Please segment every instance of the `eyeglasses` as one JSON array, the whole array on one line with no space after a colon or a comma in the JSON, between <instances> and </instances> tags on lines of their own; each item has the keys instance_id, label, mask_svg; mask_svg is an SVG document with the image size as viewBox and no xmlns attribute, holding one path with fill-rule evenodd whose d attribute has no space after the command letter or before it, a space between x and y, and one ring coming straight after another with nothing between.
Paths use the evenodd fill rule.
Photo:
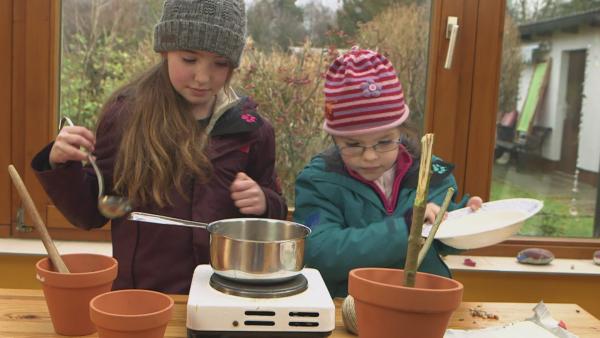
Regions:
<instances>
[{"instance_id":1,"label":"eyeglasses","mask_svg":"<svg viewBox=\"0 0 600 338\"><path fill-rule=\"evenodd\" d=\"M363 154L366 149L372 148L375 152L382 153L389 152L397 149L402 142L401 140L384 140L386 141L381 141L375 144L370 146L356 145L350 145L342 147L336 146L341 154L348 156L359 156Z\"/></svg>"}]
</instances>

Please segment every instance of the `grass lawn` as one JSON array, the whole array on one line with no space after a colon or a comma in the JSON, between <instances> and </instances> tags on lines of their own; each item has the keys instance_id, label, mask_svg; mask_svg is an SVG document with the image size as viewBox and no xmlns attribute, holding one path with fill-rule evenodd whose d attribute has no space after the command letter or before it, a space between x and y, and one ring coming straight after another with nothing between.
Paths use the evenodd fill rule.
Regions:
<instances>
[{"instance_id":1,"label":"grass lawn","mask_svg":"<svg viewBox=\"0 0 600 338\"><path fill-rule=\"evenodd\" d=\"M493 179L491 189L491 200L496 200L510 198L532 198L544 201L544 207L540 212L524 223L518 235L533 236L577 237L592 237L593 233L593 213L579 211L578 215L573 216L570 214L568 201L555 199L547 196L536 194L526 190L522 187L514 185L509 182Z\"/></svg>"}]
</instances>

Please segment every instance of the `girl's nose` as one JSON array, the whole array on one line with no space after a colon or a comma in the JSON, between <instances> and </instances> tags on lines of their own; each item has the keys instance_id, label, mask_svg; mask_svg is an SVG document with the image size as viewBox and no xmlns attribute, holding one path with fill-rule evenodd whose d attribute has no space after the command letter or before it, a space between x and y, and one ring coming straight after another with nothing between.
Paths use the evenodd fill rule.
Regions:
<instances>
[{"instance_id":1,"label":"girl's nose","mask_svg":"<svg viewBox=\"0 0 600 338\"><path fill-rule=\"evenodd\" d=\"M199 67L195 72L194 76L194 80L199 83L207 83L209 80L209 74L205 68L201 67Z\"/></svg>"},{"instance_id":2,"label":"girl's nose","mask_svg":"<svg viewBox=\"0 0 600 338\"><path fill-rule=\"evenodd\" d=\"M363 159L368 160L374 160L378 158L379 156L379 154L375 151L373 147L365 147L365 148L362 155Z\"/></svg>"},{"instance_id":3,"label":"girl's nose","mask_svg":"<svg viewBox=\"0 0 600 338\"><path fill-rule=\"evenodd\" d=\"M195 68L194 69L194 80L200 83L205 83L209 81L210 77L210 66L208 62L204 62L200 60L201 61L198 61Z\"/></svg>"}]
</instances>

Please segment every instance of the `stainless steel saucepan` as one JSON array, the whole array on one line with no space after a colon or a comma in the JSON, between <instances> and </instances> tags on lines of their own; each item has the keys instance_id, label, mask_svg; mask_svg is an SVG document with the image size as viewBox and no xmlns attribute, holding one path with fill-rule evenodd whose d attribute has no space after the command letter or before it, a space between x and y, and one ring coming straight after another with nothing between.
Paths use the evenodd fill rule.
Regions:
<instances>
[{"instance_id":1,"label":"stainless steel saucepan","mask_svg":"<svg viewBox=\"0 0 600 338\"><path fill-rule=\"evenodd\" d=\"M307 226L297 223L287 221L258 218L245 218L227 219L213 222L209 224L141 212L132 212L128 218L137 221L172 225L205 228L210 234L210 263L215 273L227 278L250 283L273 283L290 279L299 274L304 266L304 241L311 231Z\"/></svg>"}]
</instances>

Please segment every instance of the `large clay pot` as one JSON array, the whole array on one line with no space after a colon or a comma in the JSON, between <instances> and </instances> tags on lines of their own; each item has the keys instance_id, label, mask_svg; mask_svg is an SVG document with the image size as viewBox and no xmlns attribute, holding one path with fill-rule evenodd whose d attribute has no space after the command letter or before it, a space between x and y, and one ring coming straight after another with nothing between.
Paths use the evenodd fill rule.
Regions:
<instances>
[{"instance_id":1,"label":"large clay pot","mask_svg":"<svg viewBox=\"0 0 600 338\"><path fill-rule=\"evenodd\" d=\"M36 263L36 277L42 284L43 290L50 315L56 333L68 336L79 336L94 333L96 329L89 317L89 303L92 298L100 294L111 290L112 284L117 275L117 262L113 257L95 254L85 254L70 254L60 255L71 273L60 273L56 271L48 258L43 258Z\"/></svg>"},{"instance_id":2,"label":"large clay pot","mask_svg":"<svg viewBox=\"0 0 600 338\"><path fill-rule=\"evenodd\" d=\"M415 288L403 287L404 270L380 268L360 268L351 271L349 277L349 293L354 297L358 328L359 338L443 338L451 315L459 306L462 300L463 288L462 284L452 279L425 273L417 273Z\"/></svg>"},{"instance_id":3,"label":"large clay pot","mask_svg":"<svg viewBox=\"0 0 600 338\"><path fill-rule=\"evenodd\" d=\"M99 338L164 338L165 331L172 314L174 301L171 297L155 291L136 289L128 289L109 292L98 296L91 300L89 306L90 317L97 327Z\"/></svg>"}]
</instances>

